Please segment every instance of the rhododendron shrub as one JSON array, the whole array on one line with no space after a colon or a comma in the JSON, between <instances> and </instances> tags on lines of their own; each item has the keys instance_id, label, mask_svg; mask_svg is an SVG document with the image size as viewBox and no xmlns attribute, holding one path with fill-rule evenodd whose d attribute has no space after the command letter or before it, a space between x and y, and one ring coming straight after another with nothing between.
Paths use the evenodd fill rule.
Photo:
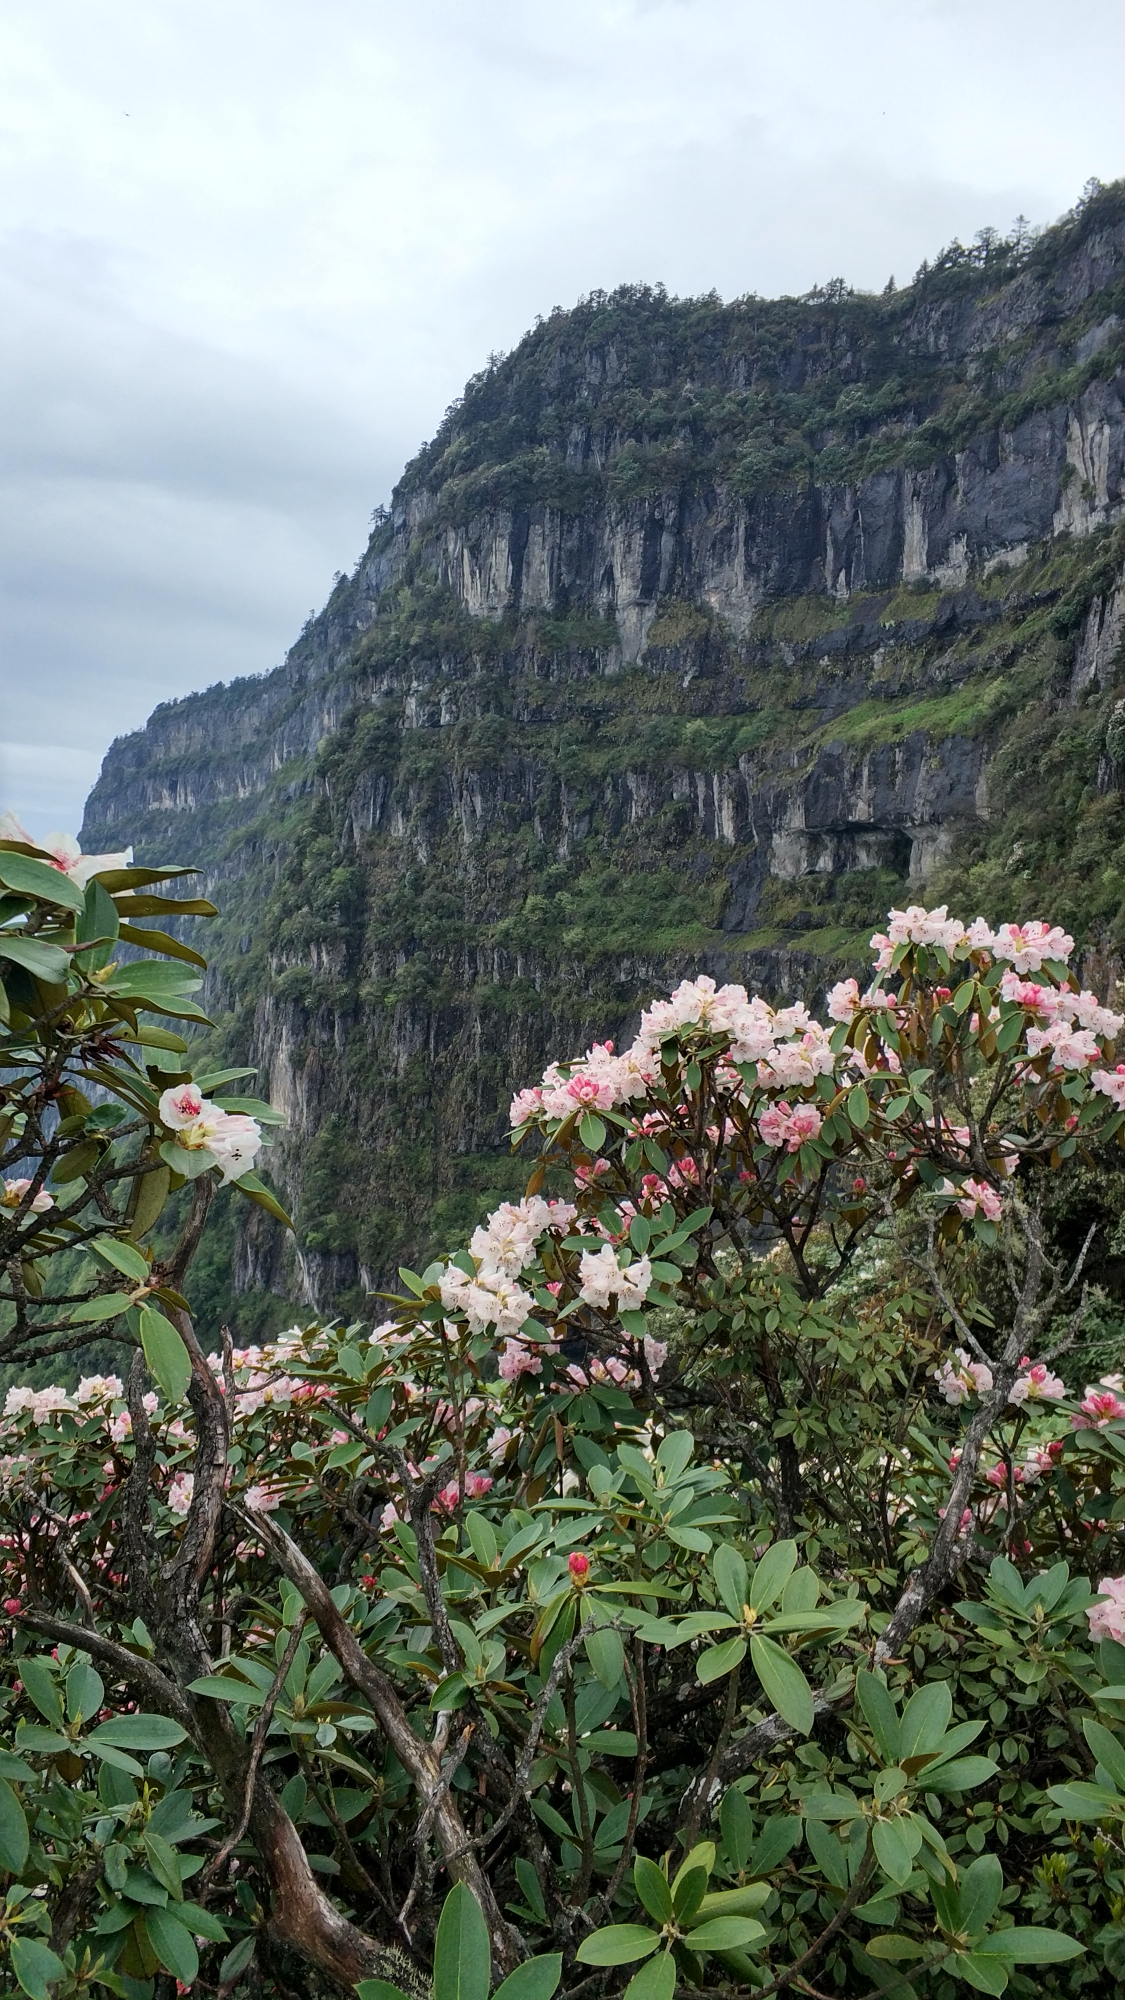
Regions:
<instances>
[{"instance_id":1,"label":"rhododendron shrub","mask_svg":"<svg viewBox=\"0 0 1125 2000\"><path fill-rule=\"evenodd\" d=\"M378 1324L300 1328L269 1346L204 1354L183 1307L168 1303L191 1367L187 1384L149 1382L143 1345L75 1389L16 1386L0 1417L7 1670L0 1853L10 1892L0 1939L21 1989L163 2000L174 1982L230 1994L359 1989L363 2000L426 1990L437 1914L451 1881L480 1903L497 1980L530 1957L561 1953L563 1991L669 2000L677 1987L817 1994L1023 1992L1111 1990L1124 1972L1120 1848L1097 1831L1124 1818L1125 1393L1118 1377L1085 1384L1072 1373L1083 1281L1048 1257L1026 1166L1054 1167L1120 1133L1114 1014L1070 976L1071 941L1054 926L963 926L945 912L909 909L876 940L875 984L834 987L823 1020L699 978L647 1009L633 1044L555 1063L512 1104L530 1189L383 1301ZM161 1082L153 1110L168 1130L196 1134L207 1113L179 1075ZM983 1258L998 1260L1010 1306L985 1312L974 1280ZM226 1164L201 1135L196 1224Z\"/></svg>"}]
</instances>

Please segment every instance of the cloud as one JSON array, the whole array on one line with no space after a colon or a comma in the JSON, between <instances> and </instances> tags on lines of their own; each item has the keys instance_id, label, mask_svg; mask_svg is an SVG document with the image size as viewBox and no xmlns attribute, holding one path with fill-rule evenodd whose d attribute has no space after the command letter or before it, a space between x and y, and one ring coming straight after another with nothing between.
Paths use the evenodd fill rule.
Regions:
<instances>
[{"instance_id":1,"label":"cloud","mask_svg":"<svg viewBox=\"0 0 1125 2000\"><path fill-rule=\"evenodd\" d=\"M321 0L164 0L160 8L123 10L114 0L56 0L8 21L1 159L8 224L0 315L10 410L3 486L5 734L40 758L2 757L3 802L76 824L87 772L114 734L138 726L157 700L274 664L364 542L369 512L488 352L512 347L535 316L594 287L657 278L678 292L800 291L837 273L867 288L906 277L944 242L1022 212L1047 221L1073 201L1088 176L1122 172L1121 113L1114 93L1090 89L1090 51L1101 73L1114 67L1125 35L1116 0L989 0L787 0L573 0L565 10L514 0ZM28 786L48 787L50 745L60 746L56 809L36 804Z\"/></svg>"}]
</instances>

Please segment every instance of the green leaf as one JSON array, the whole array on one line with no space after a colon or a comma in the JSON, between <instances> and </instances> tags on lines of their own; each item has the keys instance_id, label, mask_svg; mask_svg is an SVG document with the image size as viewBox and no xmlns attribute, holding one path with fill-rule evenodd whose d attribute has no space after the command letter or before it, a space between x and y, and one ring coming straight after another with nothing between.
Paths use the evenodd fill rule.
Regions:
<instances>
[{"instance_id":1,"label":"green leaf","mask_svg":"<svg viewBox=\"0 0 1125 2000\"><path fill-rule=\"evenodd\" d=\"M897 1824L891 1820L875 1820L872 1831L873 1844L877 1860L886 1874L897 1883L905 1883L912 1871L912 1855L904 1835Z\"/></svg>"},{"instance_id":2,"label":"green leaf","mask_svg":"<svg viewBox=\"0 0 1125 2000\"><path fill-rule=\"evenodd\" d=\"M1029 1963L1037 1965L1063 1962L1082 1954L1086 1948L1082 1943L1054 1928L1035 1926L1019 1926L993 1933L974 1946L974 1952L1005 1960L1010 1963Z\"/></svg>"},{"instance_id":3,"label":"green leaf","mask_svg":"<svg viewBox=\"0 0 1125 2000\"><path fill-rule=\"evenodd\" d=\"M904 1936L888 1934L874 1937L866 1941L863 1948L871 1956L880 1961L904 1961L925 1956L925 1947L918 1941Z\"/></svg>"},{"instance_id":4,"label":"green leaf","mask_svg":"<svg viewBox=\"0 0 1125 2000\"><path fill-rule=\"evenodd\" d=\"M27 1656L19 1660L19 1675L25 1690L40 1713L50 1723L61 1729L64 1721L62 1698L51 1669L40 1656Z\"/></svg>"},{"instance_id":5,"label":"green leaf","mask_svg":"<svg viewBox=\"0 0 1125 2000\"><path fill-rule=\"evenodd\" d=\"M1077 1782L1067 1785L1054 1785L1047 1787L1047 1795L1070 1820L1098 1820L1112 1816L1121 1809L1123 1802L1120 1796L1088 1783Z\"/></svg>"},{"instance_id":6,"label":"green leaf","mask_svg":"<svg viewBox=\"0 0 1125 2000\"><path fill-rule=\"evenodd\" d=\"M1106 1728L1092 1719L1084 1719L1082 1725L1087 1742L1097 1761L1119 1790L1125 1793L1125 1751L1119 1739Z\"/></svg>"},{"instance_id":7,"label":"green leaf","mask_svg":"<svg viewBox=\"0 0 1125 2000\"><path fill-rule=\"evenodd\" d=\"M634 1863L634 1881L638 1897L651 1917L662 1924L671 1920L673 1913L672 1895L668 1881L663 1872L652 1860L642 1856L637 1856Z\"/></svg>"},{"instance_id":8,"label":"green leaf","mask_svg":"<svg viewBox=\"0 0 1125 2000\"><path fill-rule=\"evenodd\" d=\"M794 1541L782 1541L771 1546L757 1564L750 1588L749 1602L752 1608L759 1612L771 1606L781 1594L796 1565L798 1550Z\"/></svg>"},{"instance_id":9,"label":"green leaf","mask_svg":"<svg viewBox=\"0 0 1125 2000\"><path fill-rule=\"evenodd\" d=\"M91 1732L87 1742L96 1741L145 1753L170 1749L186 1741L186 1732L178 1723L164 1716L137 1713L119 1715L101 1724Z\"/></svg>"},{"instance_id":10,"label":"green leaf","mask_svg":"<svg viewBox=\"0 0 1125 2000\"><path fill-rule=\"evenodd\" d=\"M676 1985L677 1969L670 1951L665 1951L649 1958L633 1976L625 1989L624 2000L673 2000Z\"/></svg>"},{"instance_id":11,"label":"green leaf","mask_svg":"<svg viewBox=\"0 0 1125 2000\"><path fill-rule=\"evenodd\" d=\"M517 1881L527 1904L539 1922L545 1925L548 1920L546 1907L539 1881L531 1864L523 1857L517 1857L514 1864Z\"/></svg>"},{"instance_id":12,"label":"green leaf","mask_svg":"<svg viewBox=\"0 0 1125 2000\"><path fill-rule=\"evenodd\" d=\"M45 902L77 913L84 909L85 899L83 891L64 873L48 863L0 847L0 883L14 893L31 897L38 902Z\"/></svg>"},{"instance_id":13,"label":"green leaf","mask_svg":"<svg viewBox=\"0 0 1125 2000\"><path fill-rule=\"evenodd\" d=\"M139 1283L145 1281L149 1275L149 1264L141 1252L131 1243L109 1236L99 1236L86 1246L103 1261L128 1278Z\"/></svg>"},{"instance_id":14,"label":"green leaf","mask_svg":"<svg viewBox=\"0 0 1125 2000\"><path fill-rule=\"evenodd\" d=\"M38 1725L21 1722L17 1727L16 1738L16 1748L19 1753L40 1756L58 1754L71 1751L73 1746L69 1738L63 1734Z\"/></svg>"},{"instance_id":15,"label":"green leaf","mask_svg":"<svg viewBox=\"0 0 1125 2000\"><path fill-rule=\"evenodd\" d=\"M100 1676L91 1665L80 1663L70 1670L66 1683L66 1700L69 1719L75 1724L87 1721L98 1713L104 1698L104 1685Z\"/></svg>"},{"instance_id":16,"label":"green leaf","mask_svg":"<svg viewBox=\"0 0 1125 2000\"><path fill-rule=\"evenodd\" d=\"M157 1880L166 1888L176 1901L182 1901L183 1891L179 1866L174 1851L166 1840L150 1828L143 1835L143 1843L150 1868Z\"/></svg>"},{"instance_id":17,"label":"green leaf","mask_svg":"<svg viewBox=\"0 0 1125 2000\"><path fill-rule=\"evenodd\" d=\"M765 1935L764 1927L750 1917L726 1916L707 1920L690 1930L688 1942L691 1950L724 1950L739 1949Z\"/></svg>"},{"instance_id":18,"label":"green leaf","mask_svg":"<svg viewBox=\"0 0 1125 2000\"><path fill-rule=\"evenodd\" d=\"M233 1981L250 1963L256 1950L257 1938L254 1933L240 1940L222 1962L219 1973L219 1983L224 1986ZM397 1994L398 1989L388 1985L385 1990L388 1995ZM383 1985L385 1982L363 1982L369 1984ZM363 1985L356 1988L362 1996ZM385 2000L385 1996L377 1996L377 2000ZM399 2000L405 2000L405 1996L399 1996Z\"/></svg>"},{"instance_id":19,"label":"green leaf","mask_svg":"<svg viewBox=\"0 0 1125 2000\"><path fill-rule=\"evenodd\" d=\"M435 1936L433 1974L434 2000L488 2000L490 1980L490 1948L487 1928L478 1902L466 1883L455 1883L445 1900Z\"/></svg>"},{"instance_id":20,"label":"green leaf","mask_svg":"<svg viewBox=\"0 0 1125 2000\"><path fill-rule=\"evenodd\" d=\"M559 1952L531 1958L522 1964L502 1982L493 1995L493 2000L551 2000L561 1980L562 1956Z\"/></svg>"},{"instance_id":21,"label":"green leaf","mask_svg":"<svg viewBox=\"0 0 1125 2000\"><path fill-rule=\"evenodd\" d=\"M855 1085L849 1093L846 1105L848 1117L853 1127L858 1130L863 1130L870 1121L870 1105L867 1094L862 1085Z\"/></svg>"},{"instance_id":22,"label":"green leaf","mask_svg":"<svg viewBox=\"0 0 1125 2000\"><path fill-rule=\"evenodd\" d=\"M194 1936L202 1936L213 1942L225 1943L229 1941L229 1935L220 1919L213 1913L192 1902L184 1901L175 1913Z\"/></svg>"},{"instance_id":23,"label":"green leaf","mask_svg":"<svg viewBox=\"0 0 1125 2000\"><path fill-rule=\"evenodd\" d=\"M953 1790L960 1791L974 1788L989 1781L997 1772L1000 1766L992 1759L981 1755L954 1759L949 1762L924 1769L921 1781L926 1789L936 1793Z\"/></svg>"},{"instance_id":24,"label":"green leaf","mask_svg":"<svg viewBox=\"0 0 1125 2000\"><path fill-rule=\"evenodd\" d=\"M884 1681L881 1677L861 1668L856 1675L855 1688L857 1699L874 1737L878 1749L886 1763L893 1766L899 1764L900 1726L896 1708Z\"/></svg>"},{"instance_id":25,"label":"green leaf","mask_svg":"<svg viewBox=\"0 0 1125 2000\"><path fill-rule=\"evenodd\" d=\"M191 1933L180 1920L178 1914L165 1908L151 1907L146 1910L143 1921L153 1950L164 1967L186 1986L190 1986L197 1976L199 1967L198 1953Z\"/></svg>"},{"instance_id":26,"label":"green leaf","mask_svg":"<svg viewBox=\"0 0 1125 2000\"><path fill-rule=\"evenodd\" d=\"M913 1694L904 1708L899 1726L898 1757L891 1761L903 1764L908 1757L939 1750L952 1713L952 1695L948 1681L938 1681L925 1684Z\"/></svg>"},{"instance_id":27,"label":"green leaf","mask_svg":"<svg viewBox=\"0 0 1125 2000\"><path fill-rule=\"evenodd\" d=\"M65 1976L64 1963L44 1944L34 1939L16 1937L11 1943L11 1958L12 1968L21 1989L33 2000L50 2000L49 1985Z\"/></svg>"},{"instance_id":28,"label":"green leaf","mask_svg":"<svg viewBox=\"0 0 1125 2000\"><path fill-rule=\"evenodd\" d=\"M6 930L0 930L0 958L20 966L34 977L39 978L50 984L63 984L71 968L68 954L57 946L35 938L14 934Z\"/></svg>"},{"instance_id":29,"label":"green leaf","mask_svg":"<svg viewBox=\"0 0 1125 2000\"><path fill-rule=\"evenodd\" d=\"M725 1794L720 1809L719 1820L724 1844L729 1858L737 1870L742 1871L747 1863L754 1839L753 1820L744 1793L732 1786Z\"/></svg>"},{"instance_id":30,"label":"green leaf","mask_svg":"<svg viewBox=\"0 0 1125 2000\"><path fill-rule=\"evenodd\" d=\"M603 1120L594 1113L587 1111L579 1121L579 1131L583 1145L595 1153L599 1153L606 1137L606 1128Z\"/></svg>"},{"instance_id":31,"label":"green leaf","mask_svg":"<svg viewBox=\"0 0 1125 2000\"><path fill-rule=\"evenodd\" d=\"M255 1204L271 1215L289 1230L293 1230L294 1224L281 1204L256 1173L248 1172L232 1183Z\"/></svg>"},{"instance_id":32,"label":"green leaf","mask_svg":"<svg viewBox=\"0 0 1125 2000\"><path fill-rule=\"evenodd\" d=\"M996 1855L986 1854L978 1857L964 1872L960 1886L961 1914L957 1928L971 1935L984 1930L999 1902L1004 1887L1002 1867Z\"/></svg>"},{"instance_id":33,"label":"green leaf","mask_svg":"<svg viewBox=\"0 0 1125 2000\"><path fill-rule=\"evenodd\" d=\"M133 1756L113 1746L93 1741L87 1738L76 1746L81 1752L93 1754L103 1765L126 1772L131 1776L144 1777L143 1768Z\"/></svg>"},{"instance_id":34,"label":"green leaf","mask_svg":"<svg viewBox=\"0 0 1125 2000\"><path fill-rule=\"evenodd\" d=\"M355 1990L360 2000L407 2000L401 1989L390 1982L374 1978L357 1982Z\"/></svg>"},{"instance_id":35,"label":"green leaf","mask_svg":"<svg viewBox=\"0 0 1125 2000\"><path fill-rule=\"evenodd\" d=\"M153 1307L145 1306L140 1311L140 1335L146 1363L150 1374L171 1402L181 1401L186 1393L191 1377L191 1362L182 1338L173 1325Z\"/></svg>"},{"instance_id":36,"label":"green leaf","mask_svg":"<svg viewBox=\"0 0 1125 2000\"><path fill-rule=\"evenodd\" d=\"M700 1922L705 1918L733 1915L742 1916L757 1915L769 1897L772 1885L766 1881L747 1883L740 1887L708 1893L701 1902L697 1915Z\"/></svg>"},{"instance_id":37,"label":"green leaf","mask_svg":"<svg viewBox=\"0 0 1125 2000\"><path fill-rule=\"evenodd\" d=\"M802 1734L809 1734L813 1728L814 1708L812 1691L802 1670L784 1649L768 1638L753 1634L750 1640L751 1662L768 1700L776 1710Z\"/></svg>"},{"instance_id":38,"label":"green leaf","mask_svg":"<svg viewBox=\"0 0 1125 2000\"><path fill-rule=\"evenodd\" d=\"M95 1323L106 1322L126 1312L130 1306L130 1297L125 1294L109 1294L83 1301L68 1315L70 1323Z\"/></svg>"},{"instance_id":39,"label":"green leaf","mask_svg":"<svg viewBox=\"0 0 1125 2000\"><path fill-rule=\"evenodd\" d=\"M580 1963L602 1966L613 1966L631 1962L646 1957L658 1948L661 1940L658 1934L637 1924L623 1924L605 1927L588 1936L579 1947L576 1956Z\"/></svg>"},{"instance_id":40,"label":"green leaf","mask_svg":"<svg viewBox=\"0 0 1125 2000\"><path fill-rule=\"evenodd\" d=\"M733 1618L741 1620L744 1608L747 1603L747 1570L745 1561L739 1552L729 1544L724 1543L719 1546L712 1559L712 1569L721 1600Z\"/></svg>"},{"instance_id":41,"label":"green leaf","mask_svg":"<svg viewBox=\"0 0 1125 2000\"><path fill-rule=\"evenodd\" d=\"M740 1665L746 1655L747 1643L743 1637L737 1636L718 1645L707 1648L699 1655L697 1662L697 1677L701 1683L706 1684L725 1675Z\"/></svg>"},{"instance_id":42,"label":"green leaf","mask_svg":"<svg viewBox=\"0 0 1125 2000\"><path fill-rule=\"evenodd\" d=\"M993 1996L1005 1992L1008 1978L1007 1968L994 1958L974 1952L952 1953L945 1963L945 1969L961 1977L977 1990Z\"/></svg>"},{"instance_id":43,"label":"green leaf","mask_svg":"<svg viewBox=\"0 0 1125 2000\"><path fill-rule=\"evenodd\" d=\"M585 1631L584 1648L591 1667L600 1683L608 1690L616 1688L624 1674L624 1649L620 1634L607 1628L589 1627Z\"/></svg>"},{"instance_id":44,"label":"green leaf","mask_svg":"<svg viewBox=\"0 0 1125 2000\"><path fill-rule=\"evenodd\" d=\"M27 1860L29 1849L29 1835L25 1813L16 1795L6 1780L0 1779L0 1868L14 1875L21 1873Z\"/></svg>"}]
</instances>

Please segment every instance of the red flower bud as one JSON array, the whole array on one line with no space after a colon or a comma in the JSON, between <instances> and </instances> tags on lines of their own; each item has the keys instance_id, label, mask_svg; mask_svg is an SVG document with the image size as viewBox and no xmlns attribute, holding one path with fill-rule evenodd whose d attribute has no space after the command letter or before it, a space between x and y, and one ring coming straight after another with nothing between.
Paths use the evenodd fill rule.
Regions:
<instances>
[{"instance_id":1,"label":"red flower bud","mask_svg":"<svg viewBox=\"0 0 1125 2000\"><path fill-rule=\"evenodd\" d=\"M572 1580L576 1586L581 1587L585 1582L589 1574L590 1568L589 1558L583 1553L579 1551L573 1551L568 1558L568 1567Z\"/></svg>"}]
</instances>

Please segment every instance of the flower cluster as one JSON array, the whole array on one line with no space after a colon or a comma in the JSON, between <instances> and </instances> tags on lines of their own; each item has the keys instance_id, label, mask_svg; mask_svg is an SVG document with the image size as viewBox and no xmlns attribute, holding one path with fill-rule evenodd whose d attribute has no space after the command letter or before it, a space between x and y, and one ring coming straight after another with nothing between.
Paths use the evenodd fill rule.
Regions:
<instances>
[{"instance_id":1,"label":"flower cluster","mask_svg":"<svg viewBox=\"0 0 1125 2000\"><path fill-rule=\"evenodd\" d=\"M22 1206L32 1183L29 1178L3 1179L0 1185L0 1208L16 1210ZM28 1213L44 1213L53 1207L53 1197L45 1188L40 1188L31 1199L28 1208Z\"/></svg>"},{"instance_id":2,"label":"flower cluster","mask_svg":"<svg viewBox=\"0 0 1125 2000\"><path fill-rule=\"evenodd\" d=\"M965 1349L957 1348L953 1359L946 1357L933 1372L941 1394L950 1405L957 1407L975 1393L987 1394L993 1387L992 1371L985 1363L972 1360Z\"/></svg>"},{"instance_id":3,"label":"flower cluster","mask_svg":"<svg viewBox=\"0 0 1125 2000\"><path fill-rule=\"evenodd\" d=\"M1103 1577L1097 1586L1102 1600L1087 1609L1091 1640L1109 1639L1125 1644L1125 1576L1117 1577Z\"/></svg>"},{"instance_id":4,"label":"flower cluster","mask_svg":"<svg viewBox=\"0 0 1125 2000\"><path fill-rule=\"evenodd\" d=\"M220 1168L224 1185L250 1171L262 1145L261 1129L256 1120L246 1114L229 1112L205 1099L195 1084L189 1083L164 1091L159 1100L159 1116L165 1127L174 1133L177 1144L189 1150L205 1150L211 1154Z\"/></svg>"}]
</instances>

